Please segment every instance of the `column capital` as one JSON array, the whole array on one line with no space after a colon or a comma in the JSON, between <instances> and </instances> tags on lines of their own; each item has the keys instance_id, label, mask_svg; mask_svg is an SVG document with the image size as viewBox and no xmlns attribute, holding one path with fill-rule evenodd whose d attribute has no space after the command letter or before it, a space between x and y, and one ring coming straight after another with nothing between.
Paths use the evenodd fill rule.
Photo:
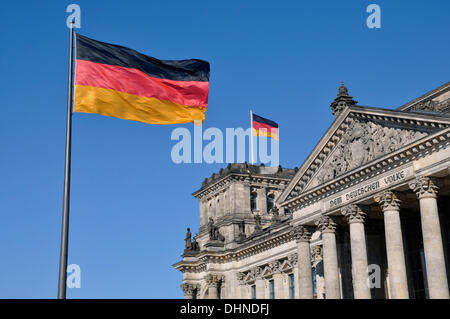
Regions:
<instances>
[{"instance_id":1,"label":"column capital","mask_svg":"<svg viewBox=\"0 0 450 319\"><path fill-rule=\"evenodd\" d=\"M180 286L186 298L192 298L192 297L194 294L194 290L197 289L197 285L196 285L189 283L184 283Z\"/></svg>"},{"instance_id":2,"label":"column capital","mask_svg":"<svg viewBox=\"0 0 450 319\"><path fill-rule=\"evenodd\" d=\"M374 196L374 198L375 202L379 204L383 212L390 210L393 210L400 211L401 201L395 192L389 191L388 190L380 193Z\"/></svg>"},{"instance_id":3,"label":"column capital","mask_svg":"<svg viewBox=\"0 0 450 319\"><path fill-rule=\"evenodd\" d=\"M364 223L366 215L366 213L362 211L360 207L359 206L354 204L350 204L350 205L345 206L341 209L341 213L347 220L349 224L354 223Z\"/></svg>"},{"instance_id":4,"label":"column capital","mask_svg":"<svg viewBox=\"0 0 450 319\"><path fill-rule=\"evenodd\" d=\"M436 198L438 193L438 186L436 186L434 178L426 176L419 176L414 180L409 183L409 187L414 191L419 199L424 198Z\"/></svg>"},{"instance_id":5,"label":"column capital","mask_svg":"<svg viewBox=\"0 0 450 319\"><path fill-rule=\"evenodd\" d=\"M313 227L305 225L297 225L296 227L295 225L291 231L291 235L293 235L297 242L309 242L314 231Z\"/></svg>"},{"instance_id":6,"label":"column capital","mask_svg":"<svg viewBox=\"0 0 450 319\"><path fill-rule=\"evenodd\" d=\"M208 274L206 277L206 284L210 287L218 287L220 281L223 281L224 277L223 275L213 274Z\"/></svg>"},{"instance_id":7,"label":"column capital","mask_svg":"<svg viewBox=\"0 0 450 319\"><path fill-rule=\"evenodd\" d=\"M322 215L320 218L315 221L315 225L317 226L318 230L322 232L323 233L335 233L337 225L337 224L331 216Z\"/></svg>"}]
</instances>

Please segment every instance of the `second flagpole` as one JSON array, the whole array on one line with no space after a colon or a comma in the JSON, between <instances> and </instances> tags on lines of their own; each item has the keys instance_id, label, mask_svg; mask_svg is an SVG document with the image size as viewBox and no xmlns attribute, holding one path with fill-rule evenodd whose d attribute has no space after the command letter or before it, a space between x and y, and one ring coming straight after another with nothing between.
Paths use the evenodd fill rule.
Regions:
<instances>
[{"instance_id":1,"label":"second flagpole","mask_svg":"<svg viewBox=\"0 0 450 319\"><path fill-rule=\"evenodd\" d=\"M69 66L68 89L67 111L66 134L65 164L64 179L63 207L62 212L61 240L59 273L58 288L58 299L66 299L66 287L67 273L68 251L69 221L70 195L71 154L71 145L72 123L72 106L73 84L73 50L74 28L74 20L70 24L70 41Z\"/></svg>"},{"instance_id":2,"label":"second flagpole","mask_svg":"<svg viewBox=\"0 0 450 319\"><path fill-rule=\"evenodd\" d=\"M254 149L253 142L254 138L253 133L253 114L251 109L250 111L250 118L251 126L250 143L251 159L251 163L253 166L254 162Z\"/></svg>"}]
</instances>

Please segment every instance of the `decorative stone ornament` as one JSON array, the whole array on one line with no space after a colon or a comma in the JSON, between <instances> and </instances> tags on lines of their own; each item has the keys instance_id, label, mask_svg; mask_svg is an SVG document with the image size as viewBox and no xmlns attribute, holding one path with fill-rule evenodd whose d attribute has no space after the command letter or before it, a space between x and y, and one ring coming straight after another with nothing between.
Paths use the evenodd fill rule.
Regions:
<instances>
[{"instance_id":1,"label":"decorative stone ornament","mask_svg":"<svg viewBox=\"0 0 450 319\"><path fill-rule=\"evenodd\" d=\"M375 203L376 201L380 206L381 207L383 212L389 210L400 210L401 202L400 198L398 200L397 194L391 191L384 191L374 196Z\"/></svg>"},{"instance_id":2,"label":"decorative stone ornament","mask_svg":"<svg viewBox=\"0 0 450 319\"><path fill-rule=\"evenodd\" d=\"M435 185L435 181L434 178L425 176L421 176L419 177L418 177L413 181L409 183L409 187L414 191L419 199L424 198L437 198L438 191L439 187Z\"/></svg>"},{"instance_id":3,"label":"decorative stone ornament","mask_svg":"<svg viewBox=\"0 0 450 319\"><path fill-rule=\"evenodd\" d=\"M331 103L330 107L331 105L332 112L336 119L339 115L346 107L356 105L357 101L353 100L353 96L352 98L348 93L348 90L342 81L340 88L339 86L339 90L337 98Z\"/></svg>"},{"instance_id":4,"label":"decorative stone ornament","mask_svg":"<svg viewBox=\"0 0 450 319\"><path fill-rule=\"evenodd\" d=\"M346 218L349 224L354 223L364 223L365 217L366 217L366 213L364 213L358 205L351 204L342 208L341 211L342 215Z\"/></svg>"},{"instance_id":5,"label":"decorative stone ornament","mask_svg":"<svg viewBox=\"0 0 450 319\"><path fill-rule=\"evenodd\" d=\"M281 263L277 260L272 262L269 265L269 266L271 270L272 274L281 273Z\"/></svg>"}]
</instances>

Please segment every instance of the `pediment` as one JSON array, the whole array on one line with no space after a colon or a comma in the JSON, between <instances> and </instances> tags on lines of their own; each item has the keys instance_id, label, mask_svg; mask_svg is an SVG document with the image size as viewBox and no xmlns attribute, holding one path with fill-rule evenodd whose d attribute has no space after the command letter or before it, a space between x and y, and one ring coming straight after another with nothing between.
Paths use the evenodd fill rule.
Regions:
<instances>
[{"instance_id":1,"label":"pediment","mask_svg":"<svg viewBox=\"0 0 450 319\"><path fill-rule=\"evenodd\" d=\"M335 121L314 149L291 182L280 197L279 202L287 201L320 185L326 183L362 166L369 162L373 162L385 156L440 130L444 129L450 125L450 117L444 116L417 114L406 112L354 106L346 109Z\"/></svg>"}]
</instances>

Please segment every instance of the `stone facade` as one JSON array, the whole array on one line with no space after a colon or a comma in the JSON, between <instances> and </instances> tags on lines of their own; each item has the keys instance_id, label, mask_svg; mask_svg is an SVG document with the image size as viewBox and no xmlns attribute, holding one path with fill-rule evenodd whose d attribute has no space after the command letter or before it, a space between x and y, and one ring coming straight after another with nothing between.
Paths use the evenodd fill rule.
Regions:
<instances>
[{"instance_id":1,"label":"stone facade","mask_svg":"<svg viewBox=\"0 0 450 319\"><path fill-rule=\"evenodd\" d=\"M201 188L193 194L200 202L200 227L192 242L189 229L187 234L183 259L173 266L183 273L182 288L186 298L299 298L303 299L322 298L332 299L349 298L367 299L374 298L449 298L450 212L450 82L394 110L361 106L349 95L346 87L342 83L337 98L330 104L335 121L299 169L273 168L244 163L232 164L204 181Z\"/></svg>"}]
</instances>

